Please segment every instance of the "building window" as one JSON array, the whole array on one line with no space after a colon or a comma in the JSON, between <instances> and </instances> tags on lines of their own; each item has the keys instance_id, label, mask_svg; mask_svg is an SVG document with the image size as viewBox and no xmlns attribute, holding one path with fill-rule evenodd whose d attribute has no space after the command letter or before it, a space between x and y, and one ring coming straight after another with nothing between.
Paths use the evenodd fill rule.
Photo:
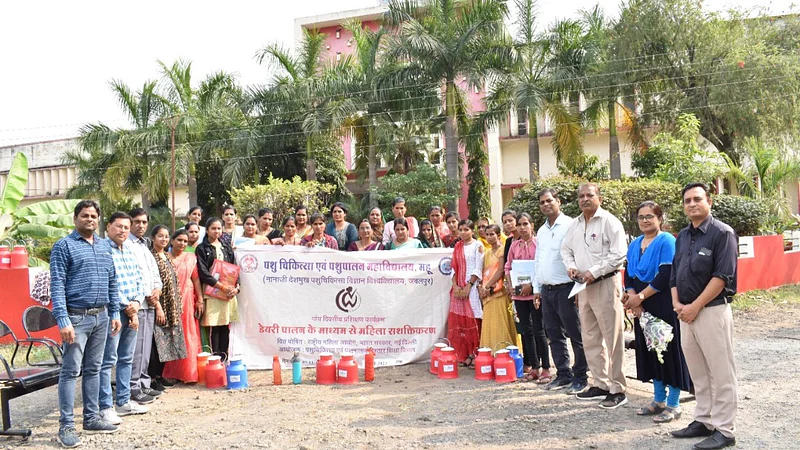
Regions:
<instances>
[{"instance_id":1,"label":"building window","mask_svg":"<svg viewBox=\"0 0 800 450\"><path fill-rule=\"evenodd\" d=\"M517 112L518 132L518 136L524 136L528 134L527 123L527 110L523 108L519 108Z\"/></svg>"},{"instance_id":2,"label":"building window","mask_svg":"<svg viewBox=\"0 0 800 450\"><path fill-rule=\"evenodd\" d=\"M340 61L341 59L341 52L337 52L336 55L336 61Z\"/></svg>"},{"instance_id":3,"label":"building window","mask_svg":"<svg viewBox=\"0 0 800 450\"><path fill-rule=\"evenodd\" d=\"M341 29L337 29L335 33L336 40L337 38L338 40L341 36Z\"/></svg>"}]
</instances>

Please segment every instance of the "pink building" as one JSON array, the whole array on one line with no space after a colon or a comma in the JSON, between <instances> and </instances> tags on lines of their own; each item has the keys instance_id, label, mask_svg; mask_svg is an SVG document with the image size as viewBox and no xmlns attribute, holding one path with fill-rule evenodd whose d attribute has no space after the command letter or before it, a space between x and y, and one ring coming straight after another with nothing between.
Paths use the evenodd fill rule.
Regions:
<instances>
[{"instance_id":1,"label":"pink building","mask_svg":"<svg viewBox=\"0 0 800 450\"><path fill-rule=\"evenodd\" d=\"M295 19L295 42L301 42L304 30L316 29L325 35L325 47L329 60L335 61L353 52L355 44L352 40L352 34L341 25L352 20L361 21L363 26L375 30L379 28L381 18L387 10L387 6L378 6L369 8L301 18ZM342 139L344 156L346 167L350 170L354 170L354 142L349 136ZM473 112L482 111L484 90L469 90L468 95ZM466 217L469 211L467 200L468 187L465 182L462 186L462 193L459 203L459 213L461 217ZM354 192L363 192L364 188L355 184L355 176L352 172L348 177L348 188ZM444 148L444 135L431 137L432 141L440 148ZM379 167L378 174L379 180L387 171L387 167ZM466 79L459 80L463 89L466 84ZM466 173L466 165L463 172Z\"/></svg>"}]
</instances>

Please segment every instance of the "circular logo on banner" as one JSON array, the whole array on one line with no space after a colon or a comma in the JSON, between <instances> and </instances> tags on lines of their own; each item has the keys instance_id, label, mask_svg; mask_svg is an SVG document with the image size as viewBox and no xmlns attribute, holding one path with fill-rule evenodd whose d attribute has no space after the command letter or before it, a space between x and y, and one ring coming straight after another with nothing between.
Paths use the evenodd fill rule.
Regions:
<instances>
[{"instance_id":1,"label":"circular logo on banner","mask_svg":"<svg viewBox=\"0 0 800 450\"><path fill-rule=\"evenodd\" d=\"M352 312L358 309L361 303L361 298L356 289L350 286L339 291L336 296L336 304L337 308L344 312Z\"/></svg>"},{"instance_id":2,"label":"circular logo on banner","mask_svg":"<svg viewBox=\"0 0 800 450\"><path fill-rule=\"evenodd\" d=\"M439 270L442 275L448 276L451 274L452 270L451 264L452 258L450 257L443 257L439 262L438 266Z\"/></svg>"},{"instance_id":3,"label":"circular logo on banner","mask_svg":"<svg viewBox=\"0 0 800 450\"><path fill-rule=\"evenodd\" d=\"M257 269L258 265L258 261L256 257L250 254L248 254L241 259L240 263L241 271L245 273L252 273Z\"/></svg>"}]
</instances>

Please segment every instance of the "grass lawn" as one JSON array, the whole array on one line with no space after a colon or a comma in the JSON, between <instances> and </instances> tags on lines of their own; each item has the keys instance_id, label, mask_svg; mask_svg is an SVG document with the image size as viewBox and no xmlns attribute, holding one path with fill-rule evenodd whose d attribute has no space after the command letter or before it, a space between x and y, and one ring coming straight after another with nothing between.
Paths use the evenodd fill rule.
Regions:
<instances>
[{"instance_id":1,"label":"grass lawn","mask_svg":"<svg viewBox=\"0 0 800 450\"><path fill-rule=\"evenodd\" d=\"M785 305L796 305L800 304L800 285L785 285L765 290L755 290L743 293L737 294L734 301L731 305L734 311L750 311L762 305L774 305L778 306Z\"/></svg>"}]
</instances>

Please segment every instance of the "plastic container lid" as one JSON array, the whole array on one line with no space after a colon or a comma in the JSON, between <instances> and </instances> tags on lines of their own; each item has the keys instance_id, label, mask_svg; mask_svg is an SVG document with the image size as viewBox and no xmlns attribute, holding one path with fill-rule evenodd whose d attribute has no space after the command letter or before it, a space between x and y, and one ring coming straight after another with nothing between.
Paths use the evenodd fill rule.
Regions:
<instances>
[{"instance_id":1,"label":"plastic container lid","mask_svg":"<svg viewBox=\"0 0 800 450\"><path fill-rule=\"evenodd\" d=\"M478 348L477 352L491 352L492 350L491 348L483 347L479 348Z\"/></svg>"},{"instance_id":2,"label":"plastic container lid","mask_svg":"<svg viewBox=\"0 0 800 450\"><path fill-rule=\"evenodd\" d=\"M514 345L510 345L506 347L506 349L511 350L516 350L520 349L516 346Z\"/></svg>"},{"instance_id":3,"label":"plastic container lid","mask_svg":"<svg viewBox=\"0 0 800 450\"><path fill-rule=\"evenodd\" d=\"M502 354L500 353L505 354L510 352L506 349L501 349L497 351L496 354Z\"/></svg>"},{"instance_id":4,"label":"plastic container lid","mask_svg":"<svg viewBox=\"0 0 800 450\"><path fill-rule=\"evenodd\" d=\"M447 347L448 347L448 345L444 343L437 343L433 346L441 349Z\"/></svg>"},{"instance_id":5,"label":"plastic container lid","mask_svg":"<svg viewBox=\"0 0 800 450\"><path fill-rule=\"evenodd\" d=\"M346 358L353 358L354 356L354 354L350 352L345 352L341 353L341 355L342 358L348 357Z\"/></svg>"},{"instance_id":6,"label":"plastic container lid","mask_svg":"<svg viewBox=\"0 0 800 450\"><path fill-rule=\"evenodd\" d=\"M453 348L449 346L442 349L443 352L453 352L456 350Z\"/></svg>"},{"instance_id":7,"label":"plastic container lid","mask_svg":"<svg viewBox=\"0 0 800 450\"><path fill-rule=\"evenodd\" d=\"M210 357L212 354L208 352L202 352L197 355L199 357Z\"/></svg>"},{"instance_id":8,"label":"plastic container lid","mask_svg":"<svg viewBox=\"0 0 800 450\"><path fill-rule=\"evenodd\" d=\"M210 361L212 361L221 360L221 356L220 356L214 355L216 356L211 356L207 359Z\"/></svg>"}]
</instances>

